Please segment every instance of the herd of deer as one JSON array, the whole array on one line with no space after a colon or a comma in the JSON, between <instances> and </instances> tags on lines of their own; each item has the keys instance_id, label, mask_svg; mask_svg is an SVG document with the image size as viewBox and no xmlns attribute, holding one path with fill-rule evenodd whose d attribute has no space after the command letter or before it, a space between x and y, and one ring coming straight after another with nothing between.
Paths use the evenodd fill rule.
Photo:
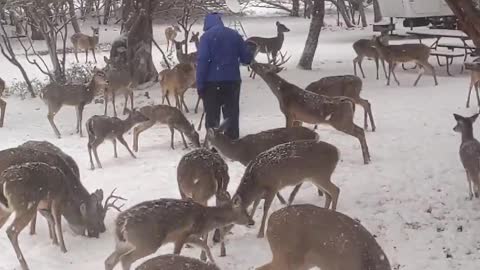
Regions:
<instances>
[{"instance_id":1,"label":"herd of deer","mask_svg":"<svg viewBox=\"0 0 480 270\"><path fill-rule=\"evenodd\" d=\"M256 269L262 270L295 270L316 267L327 270L339 269L366 270L390 270L391 266L386 255L373 236L357 221L336 211L340 190L331 180L341 155L336 147L320 140L317 133L300 124L326 124L359 140L365 165L371 161L365 135L369 118L372 131L376 130L370 102L360 97L363 82L359 77L351 75L327 77L312 83L303 89L286 81L277 74L283 70L282 65L289 60L281 51L287 27L277 21L278 36L274 38L251 38L246 41L255 43L258 53L268 54L269 63L253 62L249 67L262 78L278 100L280 109L286 119L286 127L264 131L234 140L222 133L229 119L219 127L206 130L205 147L201 148L199 134L181 111L183 106L188 111L183 96L186 90L195 86L195 53L185 55L180 49L185 42L174 41L179 27L171 27L165 32L169 45L176 47L179 64L171 70L162 71L159 76L164 98L170 104L168 95L175 95L176 107L164 105L150 105L134 110L133 91L135 85L126 67L115 67L105 58L107 65L104 69L94 69L91 81L84 85L71 85L49 84L42 91L42 98L48 106L48 119L56 135L60 139L60 134L54 122L54 117L63 105L75 106L77 110L77 132L82 136L82 116L84 107L103 91L105 98L105 115L91 117L86 123L91 169L95 168L92 152L98 167L102 167L96 149L106 139L111 140L117 158L116 141L124 145L133 158L139 149L139 134L158 123L168 125L171 133L171 148L174 149L174 133L176 129L181 135L184 146L188 148L185 136L197 148L182 157L177 167L177 181L181 199L161 199L143 202L123 211L117 202L125 199L112 193L104 202L102 189L91 193L82 185L79 169L74 159L49 142L30 141L17 147L0 151L0 228L4 225L11 214L16 213L13 222L6 230L23 270L27 270L28 266L18 244L18 234L30 223L34 235L37 210L48 222L50 238L63 252L67 252L62 233L62 215L76 234L97 237L106 230L104 221L107 210L111 207L121 212L115 220L115 249L105 261L105 270L112 270L119 263L127 270L138 260L155 253L163 244L174 243L174 255L164 255L145 261L136 270L165 270L192 269L218 270L208 244L208 233L215 230L214 241L221 243L221 256L227 255L224 240L234 225L254 226L253 216L260 201L265 200L258 237L263 238L266 233L273 257L271 262ZM358 65L363 75L362 61L365 56L376 60L378 80L378 62L385 60L389 65L388 81L392 73L398 84L394 69L396 64L413 61L422 68L431 69L436 80L433 68L428 62L429 48L423 45L386 45L378 39L357 41L353 46L358 56L354 60L354 66ZM470 197L480 195L480 143L474 139L472 125L478 115L468 118L456 115L457 125L454 130L462 133L461 158L467 172ZM310 205L292 205L300 186L307 181L314 185L321 196L325 195L325 208ZM232 197L227 190L230 180L228 166L224 158L239 162L247 167L235 193ZM93 51L98 41L98 29L94 29L95 37L77 34L72 39L75 47ZM201 260L209 259L211 264L178 255L186 243L202 248ZM125 96L124 113L129 116L124 120L116 117L115 96L121 94ZM353 122L356 104L364 107L364 130ZM271 214L267 224L268 211L275 197L288 206ZM122 136L133 127L133 152ZM287 202L279 192L286 186L295 186ZM109 96L113 101L114 117L106 116ZM1 117L0 126L3 122L6 103L0 98ZM199 33L195 33L191 41L198 44ZM216 206L208 206L208 200L216 198ZM0 95L6 84L0 80ZM127 109L128 97L131 103L131 109ZM471 77L478 93L478 80L474 82ZM422 71L414 84L422 77Z\"/></svg>"}]
</instances>

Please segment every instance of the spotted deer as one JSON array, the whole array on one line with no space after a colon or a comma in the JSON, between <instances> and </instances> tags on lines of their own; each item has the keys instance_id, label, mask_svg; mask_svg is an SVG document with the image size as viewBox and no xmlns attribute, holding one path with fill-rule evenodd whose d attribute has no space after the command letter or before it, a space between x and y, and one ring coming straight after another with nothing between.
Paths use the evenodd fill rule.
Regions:
<instances>
[{"instance_id":1,"label":"spotted deer","mask_svg":"<svg viewBox=\"0 0 480 270\"><path fill-rule=\"evenodd\" d=\"M47 117L52 128L57 137L61 139L61 135L57 127L54 122L54 118L64 105L76 107L77 115L77 123L76 132L83 136L82 129L83 110L86 105L91 103L94 97L107 86L109 82L105 73L101 69L94 68L93 72L93 76L89 83L85 84L60 84L56 82L53 82L44 87L41 92L41 97L48 108L48 113Z\"/></svg>"},{"instance_id":2,"label":"spotted deer","mask_svg":"<svg viewBox=\"0 0 480 270\"><path fill-rule=\"evenodd\" d=\"M230 200L230 195L227 190L229 181L228 167L224 160L218 154L203 148L194 150L182 157L177 167L177 180L181 197L185 200L190 199L204 206L208 206L208 200L215 196L217 206L226 205ZM221 241L221 257L226 256L225 242ZM208 233L202 237L207 246ZM216 231L216 236L223 238L224 234ZM202 260L207 259L203 251L201 256Z\"/></svg>"},{"instance_id":3,"label":"spotted deer","mask_svg":"<svg viewBox=\"0 0 480 270\"><path fill-rule=\"evenodd\" d=\"M478 113L470 117L464 117L454 113L454 117L457 123L453 130L456 132L461 133L462 137L459 153L461 161L466 172L467 179L469 191L469 198L473 200L473 197L480 198L480 142L474 137L473 130L473 124L476 120L479 115Z\"/></svg>"},{"instance_id":4,"label":"spotted deer","mask_svg":"<svg viewBox=\"0 0 480 270\"><path fill-rule=\"evenodd\" d=\"M359 96L362 90L363 82L359 77L351 75L342 75L340 76L333 76L325 77L308 85L305 90L313 92L317 94L331 97L335 97L344 96L350 98L355 101L355 103L363 107L364 111L364 129L367 130L368 128L368 118L370 118L370 122L372 127L372 131L376 131L376 128L371 108L371 105L369 101Z\"/></svg>"},{"instance_id":5,"label":"spotted deer","mask_svg":"<svg viewBox=\"0 0 480 270\"><path fill-rule=\"evenodd\" d=\"M325 142L308 140L310 141L296 141L283 144L274 147L260 154L248 164L239 186L233 198L240 198L245 209L253 203L253 208L251 214L252 218L261 199L264 199L263 217L258 235L259 239L264 237L264 232L265 224L270 206L276 194L282 189L287 186L295 186L307 181L309 181L326 194L325 208L329 208L336 209L340 190L336 185L331 182L331 176L335 169L339 160L339 150L334 146Z\"/></svg>"},{"instance_id":6,"label":"spotted deer","mask_svg":"<svg viewBox=\"0 0 480 270\"><path fill-rule=\"evenodd\" d=\"M323 270L345 269L354 270L392 270L389 261L385 253L373 235L357 221L341 213L307 204L289 206L275 212L269 217L267 232L267 237L273 257L271 262L255 269L259 270L293 270L319 268Z\"/></svg>"},{"instance_id":7,"label":"spotted deer","mask_svg":"<svg viewBox=\"0 0 480 270\"><path fill-rule=\"evenodd\" d=\"M165 30L165 35L167 42L167 51L172 51L173 49L175 39L178 33L182 31L181 30L178 25L174 25L174 26L167 27Z\"/></svg>"},{"instance_id":8,"label":"spotted deer","mask_svg":"<svg viewBox=\"0 0 480 270\"><path fill-rule=\"evenodd\" d=\"M387 77L387 73L384 60L380 58L380 56L377 50L374 45L373 41L369 39L360 39L353 43L353 48L357 56L353 59L354 71L355 76L357 76L357 65L359 66L363 79L365 76L362 66L363 59L366 57L375 61L376 67L376 79L379 80L379 61L381 61L383 68L386 79Z\"/></svg>"},{"instance_id":9,"label":"spotted deer","mask_svg":"<svg viewBox=\"0 0 480 270\"><path fill-rule=\"evenodd\" d=\"M105 201L105 205L101 205L104 198L103 194L103 190L99 189L92 193L88 192L81 182L75 168L59 155L46 151L41 151L24 146L11 148L0 151L0 173L11 166L34 162L41 162L60 169L65 174L70 195L67 199L67 203L62 210L64 216L73 232L79 235L98 238L100 234L106 231L104 221L107 210L113 208L119 210L119 207L115 205L116 201L121 198L112 193ZM47 220L51 220L51 214L47 211L40 211L41 214L47 218Z\"/></svg>"},{"instance_id":10,"label":"spotted deer","mask_svg":"<svg viewBox=\"0 0 480 270\"><path fill-rule=\"evenodd\" d=\"M319 124L327 124L340 131L358 139L361 146L364 163L367 164L370 162L370 156L364 130L354 123L355 101L347 97L330 97L319 95L309 91L306 91L280 77L278 73L282 70L281 65L285 61L283 60L273 64L267 64L255 62L251 65L253 69L267 84L272 92L278 99L281 112L284 114L286 121L286 126L291 127L300 123Z\"/></svg>"},{"instance_id":11,"label":"spotted deer","mask_svg":"<svg viewBox=\"0 0 480 270\"><path fill-rule=\"evenodd\" d=\"M145 115L135 110L130 112L127 108L128 117L124 120L114 117L102 116L96 115L91 117L86 123L86 129L88 133L88 149L91 166L92 171L95 168L92 157L92 149L94 154L98 168L103 168L98 157L97 149L99 145L103 143L105 139L112 141L114 149L114 158L118 158L116 142L119 141L128 151L133 158L137 158L136 157L129 147L123 136L127 132L135 125L149 120Z\"/></svg>"},{"instance_id":12,"label":"spotted deer","mask_svg":"<svg viewBox=\"0 0 480 270\"><path fill-rule=\"evenodd\" d=\"M246 166L261 153L270 149L278 145L294 141L307 140L318 140L319 136L316 132L304 127L277 128L260 132L255 134L251 134L236 140L231 139L223 133L222 127L226 127L227 120L217 129L207 129L206 141L209 146L213 147L217 150L224 156L234 161L237 161ZM297 185L291 195L292 201L288 202L291 204L301 185ZM276 193L278 198L283 205L287 203L280 193Z\"/></svg>"},{"instance_id":13,"label":"spotted deer","mask_svg":"<svg viewBox=\"0 0 480 270\"><path fill-rule=\"evenodd\" d=\"M139 135L146 130L150 128L157 123L165 124L169 127L171 135L171 148L175 150L174 143L174 131L177 130L181 135L185 148L188 148L185 138L185 136L193 143L195 147L200 147L199 136L193 124L191 124L181 111L176 108L165 105L148 105L150 106L145 106L139 109L139 111L146 116L149 120L139 125L134 128L133 143L133 150L138 153Z\"/></svg>"},{"instance_id":14,"label":"spotted deer","mask_svg":"<svg viewBox=\"0 0 480 270\"><path fill-rule=\"evenodd\" d=\"M193 258L169 254L171 255L161 255L153 258L146 261L136 268L136 270L221 270L214 264L208 264Z\"/></svg>"},{"instance_id":15,"label":"spotted deer","mask_svg":"<svg viewBox=\"0 0 480 270\"><path fill-rule=\"evenodd\" d=\"M50 233L53 237L53 244L58 245L60 240L60 248L62 252L67 252L64 241L62 231L61 217L63 208L67 202L68 190L66 177L62 170L44 163L36 162L32 162L19 165L10 166L0 174L0 209L0 229L4 225L13 212L15 217L11 225L7 228L6 232L14 249L21 266L23 270L29 270L27 263L18 243L18 235L28 224L33 218L38 210L43 210L50 211L53 218L48 220Z\"/></svg>"},{"instance_id":16,"label":"spotted deer","mask_svg":"<svg viewBox=\"0 0 480 270\"><path fill-rule=\"evenodd\" d=\"M142 202L119 214L115 222L115 233L116 245L115 249L105 262L105 270L112 270L120 261L124 270L129 270L134 262L156 252L159 247L167 243L174 243L174 254L179 255L185 243L190 243L199 246L206 251L210 261L214 262L208 246L204 246L204 241L199 237L212 230L224 227L231 224L246 225L254 225L253 221L244 209L240 198L234 198L228 205L217 207L207 207L195 202L171 199L164 199Z\"/></svg>"},{"instance_id":17,"label":"spotted deer","mask_svg":"<svg viewBox=\"0 0 480 270\"><path fill-rule=\"evenodd\" d=\"M390 81L392 73L397 85L401 85L400 84L394 72L396 65L400 63L414 62L420 67L420 71L418 76L413 85L416 86L426 69L432 72L433 80L434 78L435 85L438 85L436 74L434 67L428 62L430 55L430 47L423 44L412 44L390 45L386 45L381 41L380 37L373 37L374 45L380 56L383 59L388 63L389 67L389 71L387 79L387 85L390 85Z\"/></svg>"},{"instance_id":18,"label":"spotted deer","mask_svg":"<svg viewBox=\"0 0 480 270\"><path fill-rule=\"evenodd\" d=\"M81 49L85 50L86 58L86 64L88 60L88 51L91 50L96 64L97 62L95 52L96 46L98 45L99 41L99 28L97 27L91 27L91 28L93 32L93 36L90 36L79 32L72 35L70 39L74 47L74 52L77 62L79 62L78 57L78 50Z\"/></svg>"},{"instance_id":19,"label":"spotted deer","mask_svg":"<svg viewBox=\"0 0 480 270\"><path fill-rule=\"evenodd\" d=\"M172 69L168 69L162 70L159 74L159 79L160 85L162 89L163 94L162 103L166 100L169 106L171 105L169 98L169 94L175 96L176 106L182 112L184 107L187 114L189 111L184 99L185 92L195 84L196 78L196 70L193 64L187 63L180 63Z\"/></svg>"},{"instance_id":20,"label":"spotted deer","mask_svg":"<svg viewBox=\"0 0 480 270\"><path fill-rule=\"evenodd\" d=\"M117 116L116 107L116 96L123 95L125 99L124 106L123 114L127 114L128 99L130 98L130 110L134 110L134 95L133 91L137 85L131 75L129 70L127 66L114 66L112 62L109 58L105 57L104 56L104 60L107 65L104 69L104 71L109 82L109 84L104 93L105 105L104 115L107 115L109 99L111 99L112 104L114 113L113 116L115 117Z\"/></svg>"},{"instance_id":21,"label":"spotted deer","mask_svg":"<svg viewBox=\"0 0 480 270\"><path fill-rule=\"evenodd\" d=\"M7 103L6 102L6 101L2 99L2 96L4 91L6 87L5 81L4 80L0 78L0 108L1 112L0 117L0 127L3 127L4 121L5 112Z\"/></svg>"}]
</instances>

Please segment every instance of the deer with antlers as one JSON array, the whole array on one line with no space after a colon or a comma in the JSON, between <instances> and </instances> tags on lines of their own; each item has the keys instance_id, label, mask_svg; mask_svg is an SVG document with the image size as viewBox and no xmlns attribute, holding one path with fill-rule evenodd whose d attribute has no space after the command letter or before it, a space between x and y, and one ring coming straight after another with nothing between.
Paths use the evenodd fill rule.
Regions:
<instances>
[{"instance_id":1,"label":"deer with antlers","mask_svg":"<svg viewBox=\"0 0 480 270\"><path fill-rule=\"evenodd\" d=\"M361 145L364 163L367 164L370 162L370 156L364 130L354 123L355 101L347 97L330 97L319 95L310 91L306 91L295 85L288 82L277 74L284 69L281 67L289 58L285 59L285 55L282 55L282 60L269 64L255 62L251 64L252 69L266 82L272 92L278 99L281 112L284 114L286 121L286 126L291 127L303 122L311 124L327 124L340 131L357 138Z\"/></svg>"}]
</instances>

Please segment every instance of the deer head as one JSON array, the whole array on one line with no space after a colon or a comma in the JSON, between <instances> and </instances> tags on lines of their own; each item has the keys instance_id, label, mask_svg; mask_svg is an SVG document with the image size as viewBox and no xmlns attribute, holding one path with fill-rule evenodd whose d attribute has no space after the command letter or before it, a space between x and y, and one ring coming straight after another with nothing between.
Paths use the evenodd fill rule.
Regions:
<instances>
[{"instance_id":1,"label":"deer head","mask_svg":"<svg viewBox=\"0 0 480 270\"><path fill-rule=\"evenodd\" d=\"M290 32L290 29L288 28L283 24L278 21L276 22L277 30L279 33L283 33Z\"/></svg>"}]
</instances>

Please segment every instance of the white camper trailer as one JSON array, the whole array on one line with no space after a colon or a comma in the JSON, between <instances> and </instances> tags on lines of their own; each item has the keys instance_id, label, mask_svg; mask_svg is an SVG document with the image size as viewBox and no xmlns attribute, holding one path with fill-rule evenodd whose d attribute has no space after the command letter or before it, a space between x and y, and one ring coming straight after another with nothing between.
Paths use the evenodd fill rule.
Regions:
<instances>
[{"instance_id":1,"label":"white camper trailer","mask_svg":"<svg viewBox=\"0 0 480 270\"><path fill-rule=\"evenodd\" d=\"M378 0L383 17L406 18L415 18L436 17L453 16L453 13L447 4L444 0Z\"/></svg>"}]
</instances>

